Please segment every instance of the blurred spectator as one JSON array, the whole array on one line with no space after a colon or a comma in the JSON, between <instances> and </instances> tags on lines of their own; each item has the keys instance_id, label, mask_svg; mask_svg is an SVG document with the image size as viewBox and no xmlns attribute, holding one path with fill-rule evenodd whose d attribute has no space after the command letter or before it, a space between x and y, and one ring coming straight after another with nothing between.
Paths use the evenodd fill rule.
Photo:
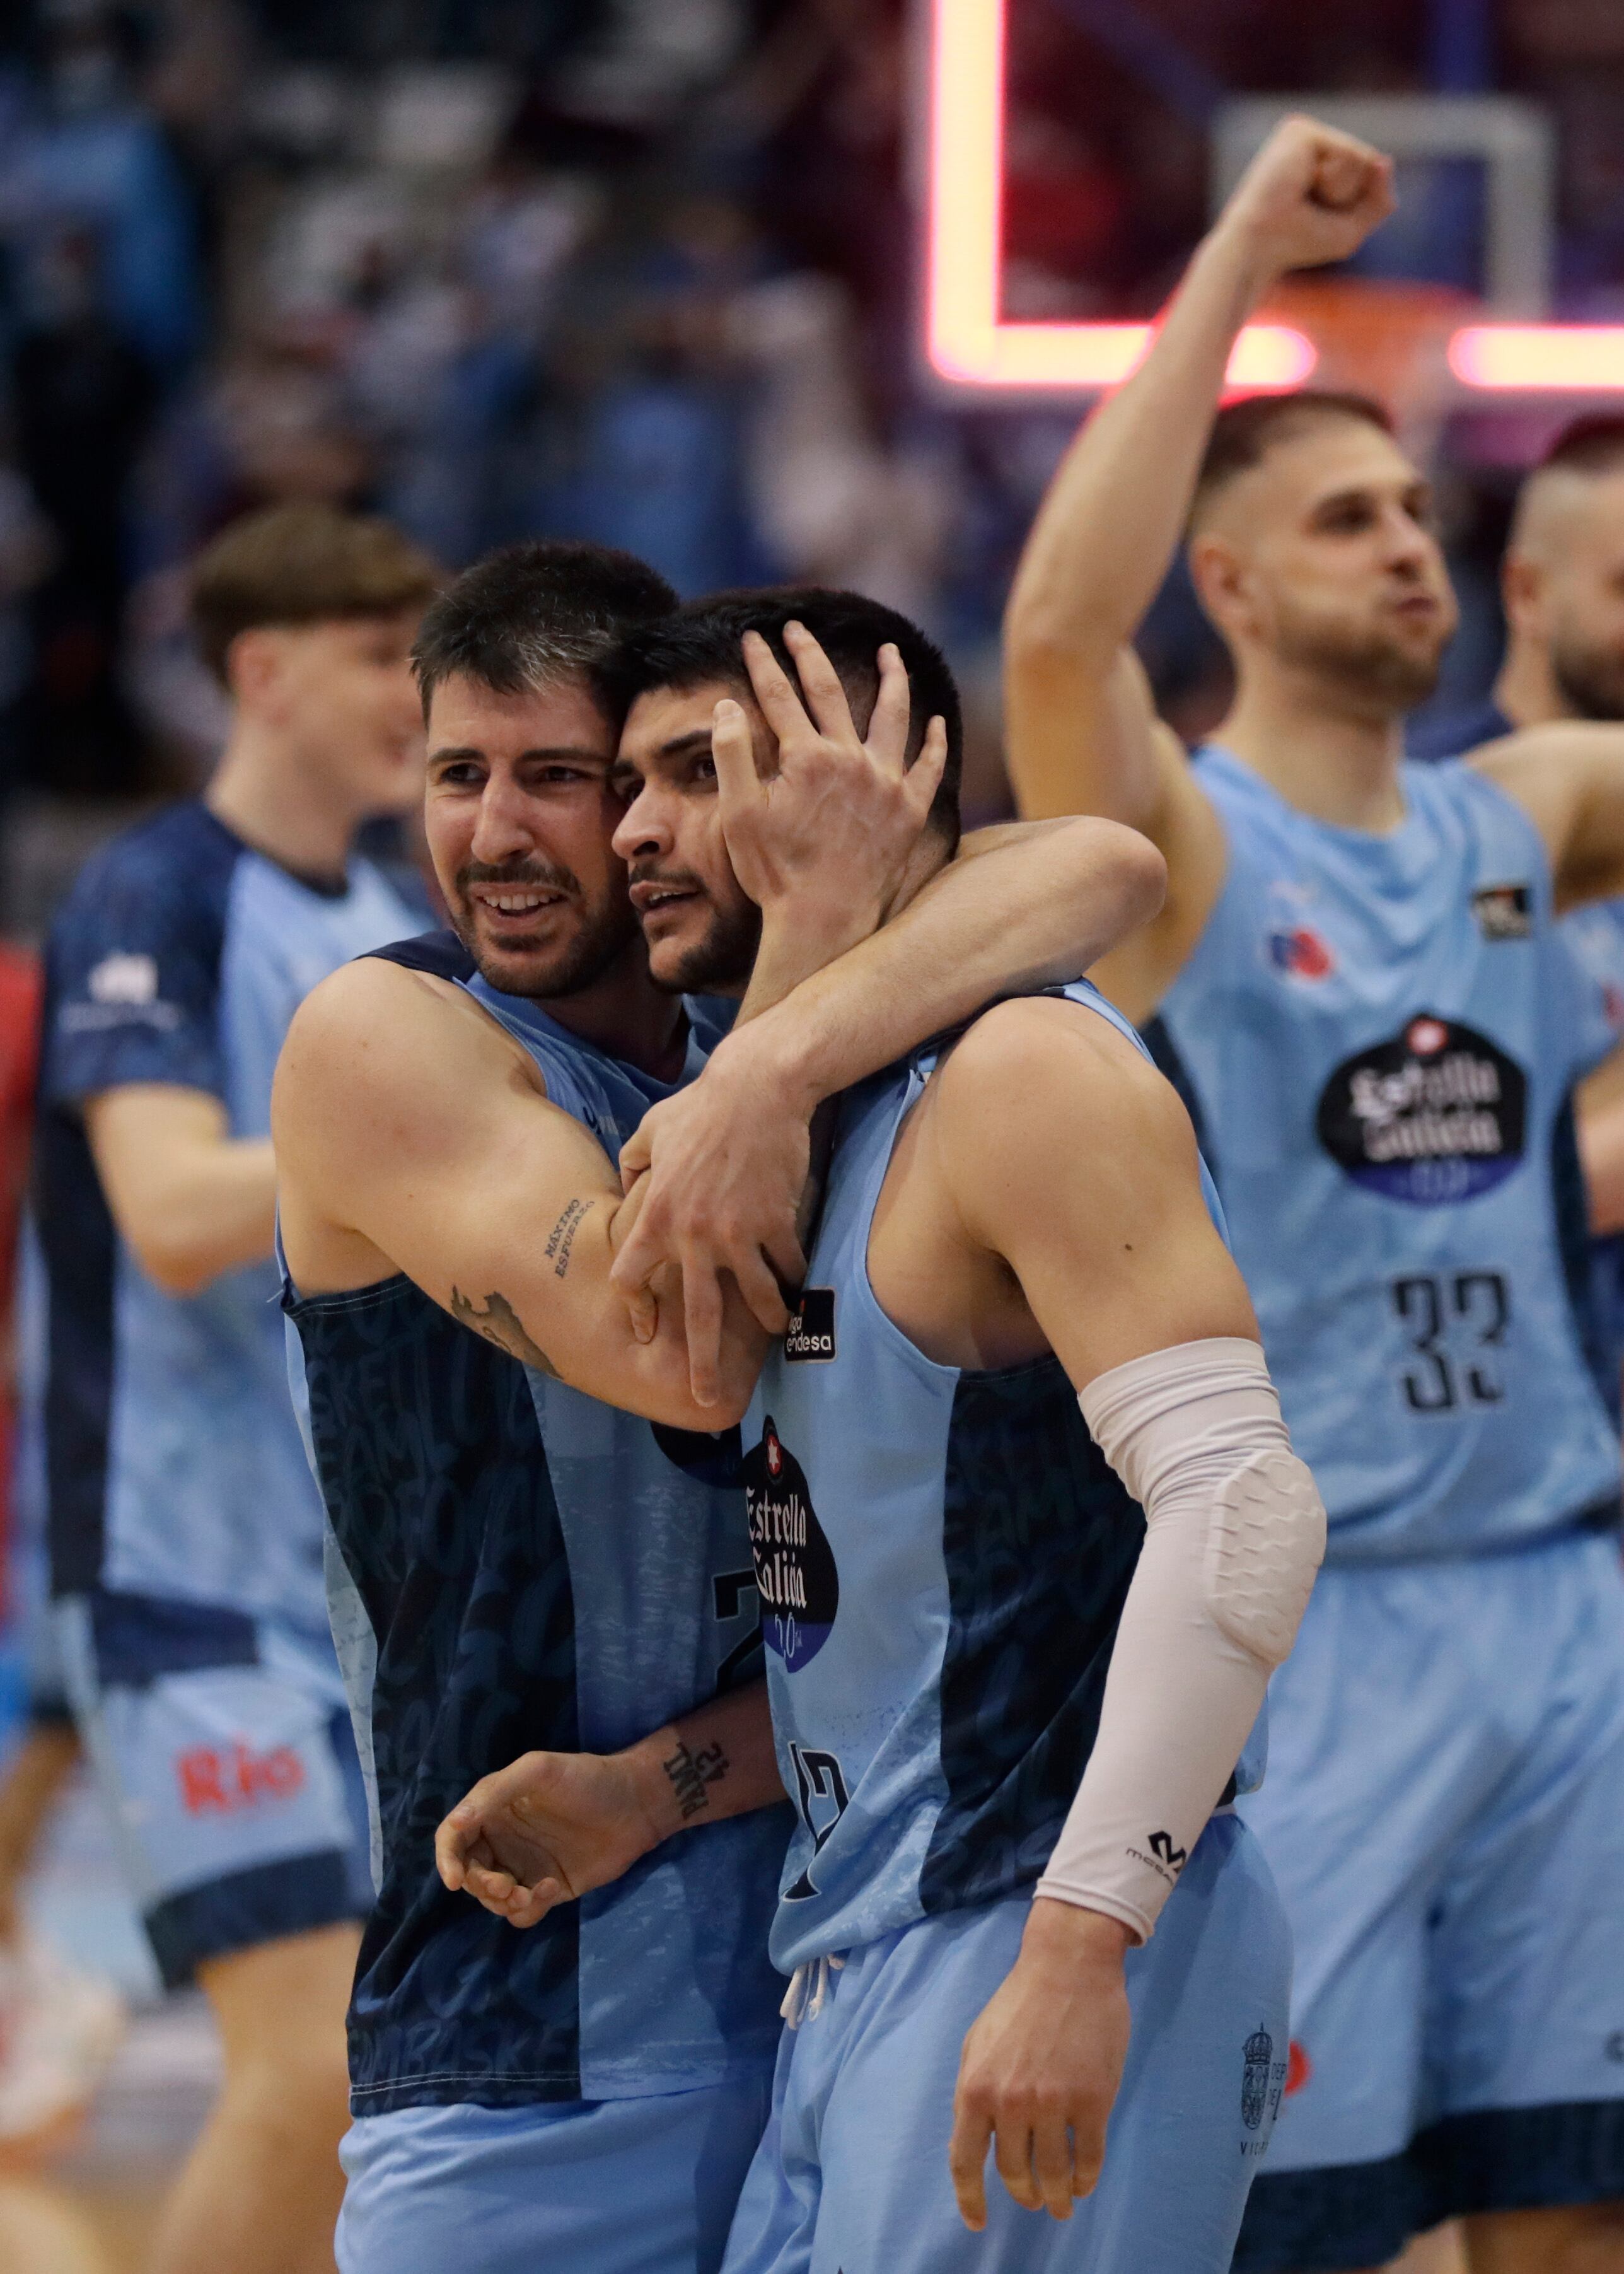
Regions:
<instances>
[{"instance_id":1,"label":"blurred spectator","mask_svg":"<svg viewBox=\"0 0 1624 2274\"><path fill-rule=\"evenodd\" d=\"M88 232L64 228L35 258L33 318L23 328L13 358L12 387L19 470L52 531L51 565L31 598L34 681L24 719L31 744L27 770L59 788L107 790L133 787L134 726L117 687L117 651L128 577L127 486L155 410L155 384L149 363L109 318L101 297L96 241Z\"/></svg>"}]
</instances>

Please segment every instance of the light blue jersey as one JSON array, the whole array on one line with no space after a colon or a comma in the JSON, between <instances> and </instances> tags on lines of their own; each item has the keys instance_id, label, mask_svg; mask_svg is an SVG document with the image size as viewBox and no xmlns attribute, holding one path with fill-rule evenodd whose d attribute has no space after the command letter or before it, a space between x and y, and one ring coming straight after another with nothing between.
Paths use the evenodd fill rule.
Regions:
<instances>
[{"instance_id":1,"label":"light blue jersey","mask_svg":"<svg viewBox=\"0 0 1624 2274\"><path fill-rule=\"evenodd\" d=\"M780 1766L801 1820L786 1866L771 1954L782 1969L864 1944L936 1912L992 1901L1029 1887L1041 1873L1078 1788L1094 1738L1116 1624L1144 1537L1143 1516L1091 1439L1066 1373L1052 1355L998 1373L968 1373L929 1359L882 1311L867 1276L868 1232L897 1133L936 1062L929 1050L854 1089L845 1101L823 1216L797 1315L764 1370L746 1428L745 1478ZM1064 991L1132 1038L1132 1028L1082 982Z\"/></svg>"},{"instance_id":2,"label":"light blue jersey","mask_svg":"<svg viewBox=\"0 0 1624 2274\"><path fill-rule=\"evenodd\" d=\"M985 2232L965 2227L949 2180L953 2087L966 2035L1017 1961L1032 1894L1078 1788L1096 1733L1106 1669L1144 1535L1143 1515L1092 1442L1070 1382L1054 1356L994 1373L969 1373L929 1360L880 1310L866 1268L872 1219L899 1129L935 1063L929 1049L847 1096L807 1288L747 1423L746 1481L780 1766L801 1819L786 1868L772 1947L779 1966L807 1965L779 2057L772 2118L740 2201L724 2274L1138 2274L1146 2268L1227 2274L1244 2202L1285 2085L1289 1947L1279 1901L1254 1842L1231 1811L1219 1811L1185 1858L1161 1853L1172 1886L1155 1937L1126 1960L1133 2031L1100 2187L1065 2224L1021 2210L992 2177ZM1092 988L1078 983L1066 996L1130 1033Z\"/></svg>"},{"instance_id":3,"label":"light blue jersey","mask_svg":"<svg viewBox=\"0 0 1624 2274\"><path fill-rule=\"evenodd\" d=\"M1481 775L1456 763L1403 767L1404 821L1387 836L1334 827L1297 811L1228 751L1209 747L1196 765L1229 840L1227 878L1201 938L1163 1002L1152 1043L1193 1109L1297 1449L1313 1470L1331 1518L1332 1562L1495 1550L1618 1514L1619 1450L1596 1374L1597 1345L1587 1307L1586 1228L1568 1092L1597 1055L1596 1024L1580 975L1553 921L1551 880L1541 840L1522 809Z\"/></svg>"},{"instance_id":4,"label":"light blue jersey","mask_svg":"<svg viewBox=\"0 0 1624 2274\"><path fill-rule=\"evenodd\" d=\"M226 1606L320 1630L324 1620L320 1511L289 1404L273 1260L225 1273L192 1298L164 1292L117 1236L93 1162L81 1113L86 1097L132 1083L174 1084L219 1097L235 1138L267 1136L272 1071L294 1010L320 979L358 953L417 927L422 917L371 862L354 861L337 891L303 879L250 848L199 803L186 802L123 835L86 866L53 922L47 948L44 1049L36 1158L36 1203L50 1292L46 1423L54 1587L58 1594L94 1590Z\"/></svg>"}]
</instances>

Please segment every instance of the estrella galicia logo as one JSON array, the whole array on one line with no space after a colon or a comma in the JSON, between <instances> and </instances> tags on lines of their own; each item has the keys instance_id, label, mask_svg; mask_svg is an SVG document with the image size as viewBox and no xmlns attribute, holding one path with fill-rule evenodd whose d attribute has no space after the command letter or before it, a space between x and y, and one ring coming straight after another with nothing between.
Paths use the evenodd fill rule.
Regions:
<instances>
[{"instance_id":1,"label":"estrella galicia logo","mask_svg":"<svg viewBox=\"0 0 1624 2274\"><path fill-rule=\"evenodd\" d=\"M806 1288L792 1314L784 1338L785 1362L828 1363L836 1358L835 1291L832 1288Z\"/></svg>"},{"instance_id":2,"label":"estrella galicia logo","mask_svg":"<svg viewBox=\"0 0 1624 2274\"><path fill-rule=\"evenodd\" d=\"M1473 1198L1495 1187L1518 1166L1524 1150L1527 1082L1522 1069L1489 1038L1466 1025L1425 1012L1410 1019L1398 1035L1352 1055L1334 1070L1320 1096L1316 1126L1320 1143L1355 1183L1391 1199L1425 1207Z\"/></svg>"},{"instance_id":3,"label":"estrella galicia logo","mask_svg":"<svg viewBox=\"0 0 1624 2274\"><path fill-rule=\"evenodd\" d=\"M760 1597L763 1639L783 1660L786 1671L794 1672L809 1662L826 1642L838 1612L839 1589L833 1553L813 1509L805 1472L780 1439L771 1415L764 1418L762 1442L745 1455L742 1465L748 1523Z\"/></svg>"},{"instance_id":4,"label":"estrella galicia logo","mask_svg":"<svg viewBox=\"0 0 1624 2274\"><path fill-rule=\"evenodd\" d=\"M1260 2028L1245 2039L1241 2101L1242 2121L1248 2131L1259 2130L1268 2105L1274 2057L1274 2040L1266 2029Z\"/></svg>"},{"instance_id":5,"label":"estrella galicia logo","mask_svg":"<svg viewBox=\"0 0 1624 2274\"><path fill-rule=\"evenodd\" d=\"M1532 931L1530 885L1525 881L1483 886L1471 894L1471 906L1481 934L1487 942L1499 942L1529 938Z\"/></svg>"}]
</instances>

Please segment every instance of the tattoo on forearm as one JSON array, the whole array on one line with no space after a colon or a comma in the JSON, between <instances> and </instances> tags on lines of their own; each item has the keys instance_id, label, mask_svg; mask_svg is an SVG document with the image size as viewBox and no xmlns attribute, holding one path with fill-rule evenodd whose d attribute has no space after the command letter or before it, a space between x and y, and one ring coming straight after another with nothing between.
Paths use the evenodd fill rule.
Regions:
<instances>
[{"instance_id":1,"label":"tattoo on forearm","mask_svg":"<svg viewBox=\"0 0 1624 2274\"><path fill-rule=\"evenodd\" d=\"M554 1261L555 1276L561 1278L567 1274L575 1233L592 1204L573 1198L567 1205L549 1235L544 1252L546 1258Z\"/></svg>"},{"instance_id":2,"label":"tattoo on forearm","mask_svg":"<svg viewBox=\"0 0 1624 2274\"><path fill-rule=\"evenodd\" d=\"M730 1766L723 1746L718 1742L693 1752L685 1741L679 1740L677 1751L661 1765L671 1784L684 1823L710 1807L709 1787L721 1781Z\"/></svg>"},{"instance_id":3,"label":"tattoo on forearm","mask_svg":"<svg viewBox=\"0 0 1624 2274\"><path fill-rule=\"evenodd\" d=\"M472 1299L454 1285L450 1293L452 1315L512 1357L551 1378L559 1379L558 1371L528 1332L508 1299L496 1291L486 1295L485 1309L480 1310Z\"/></svg>"}]
</instances>

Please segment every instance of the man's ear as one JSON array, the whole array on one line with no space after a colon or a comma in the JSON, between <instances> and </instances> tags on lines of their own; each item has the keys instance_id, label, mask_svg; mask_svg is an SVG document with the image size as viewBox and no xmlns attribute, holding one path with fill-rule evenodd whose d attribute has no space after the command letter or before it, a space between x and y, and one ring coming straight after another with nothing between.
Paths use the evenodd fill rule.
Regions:
<instances>
[{"instance_id":1,"label":"man's ear","mask_svg":"<svg viewBox=\"0 0 1624 2274\"><path fill-rule=\"evenodd\" d=\"M283 660L283 645L274 626L255 626L239 634L230 642L224 657L224 674L228 690L234 701L248 711L263 710L274 698Z\"/></svg>"},{"instance_id":2,"label":"man's ear","mask_svg":"<svg viewBox=\"0 0 1624 2274\"><path fill-rule=\"evenodd\" d=\"M1501 571L1502 600L1507 622L1515 629L1530 633L1543 630L1543 609L1545 579L1544 568L1528 553L1509 548L1503 558Z\"/></svg>"},{"instance_id":3,"label":"man's ear","mask_svg":"<svg viewBox=\"0 0 1624 2274\"><path fill-rule=\"evenodd\" d=\"M1252 629L1252 610L1245 585L1245 568L1237 552L1225 538L1208 530L1193 536L1187 547L1187 560L1192 584L1204 612L1220 632L1230 636L1237 630Z\"/></svg>"}]
</instances>

